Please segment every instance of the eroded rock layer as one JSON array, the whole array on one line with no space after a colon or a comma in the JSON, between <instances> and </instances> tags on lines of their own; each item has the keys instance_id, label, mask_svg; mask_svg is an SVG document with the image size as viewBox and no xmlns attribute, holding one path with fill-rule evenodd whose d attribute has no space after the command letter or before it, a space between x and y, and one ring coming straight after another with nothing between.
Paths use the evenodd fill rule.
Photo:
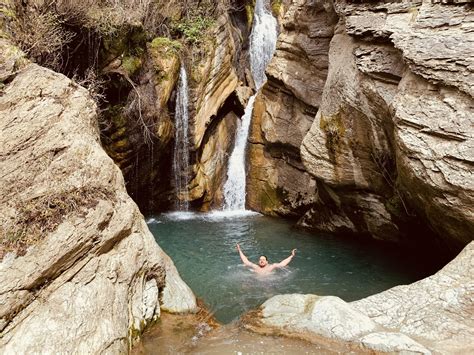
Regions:
<instances>
[{"instance_id":1,"label":"eroded rock layer","mask_svg":"<svg viewBox=\"0 0 474 355\"><path fill-rule=\"evenodd\" d=\"M190 289L180 278L171 260L157 245L136 205L127 194L121 172L100 146L96 106L86 90L65 77L34 64L23 63L20 69L11 66L3 95L0 99L0 124L2 135L0 150L0 169L2 173L0 184L0 214L2 259L0 266L0 327L2 334L0 345L4 353L41 353L57 351L75 353L103 352L116 353L126 352L133 339L138 336L145 325L160 316L160 309L175 312L196 310L196 300ZM21 53L18 51L2 51L2 53ZM2 42L2 49L8 45Z\"/></svg>"},{"instance_id":2,"label":"eroded rock layer","mask_svg":"<svg viewBox=\"0 0 474 355\"><path fill-rule=\"evenodd\" d=\"M284 17L276 54L267 71L269 79L256 101L249 154L249 207L268 214L301 216L300 225L320 231L366 235L377 239L440 246L453 255L472 239L474 225L473 144L473 80L472 30L474 16L471 7L463 3L361 1L312 2L298 1L292 3Z\"/></svg>"},{"instance_id":3,"label":"eroded rock layer","mask_svg":"<svg viewBox=\"0 0 474 355\"><path fill-rule=\"evenodd\" d=\"M299 148L304 137L310 127L321 101L321 96L327 74L329 44L337 18L330 2L320 2L294 1L289 6L282 20L280 33L275 54L267 69L268 80L257 97L254 108L248 151L249 167L247 183L248 207L267 214L295 217L301 216L314 201L316 183L313 177L305 171L300 158Z\"/></svg>"}]
</instances>

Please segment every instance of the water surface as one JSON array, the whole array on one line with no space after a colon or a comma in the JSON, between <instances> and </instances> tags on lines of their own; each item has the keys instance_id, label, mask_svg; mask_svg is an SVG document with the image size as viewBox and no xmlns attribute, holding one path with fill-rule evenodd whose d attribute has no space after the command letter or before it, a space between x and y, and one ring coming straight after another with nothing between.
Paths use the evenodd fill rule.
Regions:
<instances>
[{"instance_id":1,"label":"water surface","mask_svg":"<svg viewBox=\"0 0 474 355\"><path fill-rule=\"evenodd\" d=\"M406 254L391 247L384 247L366 243L357 243L324 235L316 235L293 228L290 223L256 214L228 213L196 214L188 212L166 214L148 220L148 224L158 243L173 260L183 279L191 288L198 298L202 298L219 322L228 323L237 318L246 311L258 306L273 295L288 293L296 293L339 296L346 301L353 301L382 291L397 285L410 283L424 277L429 271L416 260L408 258ZM297 248L297 254L288 266L268 276L257 275L243 265L236 250L236 243L240 243L242 249L249 259L256 263L259 255L265 254L271 263L280 261L288 256L292 248Z\"/></svg>"}]
</instances>

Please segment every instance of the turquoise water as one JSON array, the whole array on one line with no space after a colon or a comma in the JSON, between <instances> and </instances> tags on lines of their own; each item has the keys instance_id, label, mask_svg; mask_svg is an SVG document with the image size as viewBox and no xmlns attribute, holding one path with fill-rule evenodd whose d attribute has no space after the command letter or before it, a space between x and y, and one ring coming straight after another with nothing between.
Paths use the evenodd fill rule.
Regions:
<instances>
[{"instance_id":1,"label":"turquoise water","mask_svg":"<svg viewBox=\"0 0 474 355\"><path fill-rule=\"evenodd\" d=\"M424 277L430 272L419 259L409 258L406 254L391 247L355 242L320 234L316 235L293 228L291 223L254 214L250 215L171 213L148 219L148 225L157 242L173 260L182 277L198 297L202 299L220 322L227 323L238 318L242 313L258 306L273 295L287 293L308 293L322 295L336 295L347 301L353 301L382 291L397 285L410 283ZM288 256L292 248L297 248L296 256L288 266L268 276L257 275L242 265L236 249L236 243L240 243L242 249L249 259L256 263L259 255L265 254L271 263L280 261Z\"/></svg>"}]
</instances>

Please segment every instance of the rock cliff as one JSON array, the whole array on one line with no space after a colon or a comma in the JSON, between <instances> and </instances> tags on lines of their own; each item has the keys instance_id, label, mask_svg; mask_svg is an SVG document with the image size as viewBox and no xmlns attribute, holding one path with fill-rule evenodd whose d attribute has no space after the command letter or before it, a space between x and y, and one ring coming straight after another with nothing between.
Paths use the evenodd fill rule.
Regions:
<instances>
[{"instance_id":1,"label":"rock cliff","mask_svg":"<svg viewBox=\"0 0 474 355\"><path fill-rule=\"evenodd\" d=\"M203 62L196 68L198 79L194 91L194 108L192 112L192 149L195 153L195 158L190 186L190 197L196 207L202 210L207 210L213 207L219 207L223 202L222 191L224 180L226 176L228 156L232 147L237 122L243 111L243 102L240 102L238 93L243 85L243 77L236 64L242 54L242 34L240 29L233 25L233 21L228 14L223 14L218 19L212 33L215 43Z\"/></svg>"},{"instance_id":2,"label":"rock cliff","mask_svg":"<svg viewBox=\"0 0 474 355\"><path fill-rule=\"evenodd\" d=\"M248 148L249 169L247 182L248 204L250 208L267 214L294 217L301 216L314 201L316 181L305 169L301 161L299 150L302 141L309 129L320 104L323 89L327 74L329 44L337 18L330 1L315 2L293 1L289 5L281 22L281 31L274 56L267 69L268 80L257 97L254 108Z\"/></svg>"},{"instance_id":3,"label":"rock cliff","mask_svg":"<svg viewBox=\"0 0 474 355\"><path fill-rule=\"evenodd\" d=\"M136 205L127 194L122 174L100 145L96 106L86 90L62 75L28 62L19 50L1 40L3 93L0 99L0 125L2 133L0 148L0 168L2 175L0 186L0 198L1 252L3 260L0 265L0 346L4 353L42 353L46 352L111 353L126 352L131 343L148 323L158 318L161 310L176 312L195 311L196 305L195 296L179 276L171 260L157 245Z\"/></svg>"},{"instance_id":4,"label":"rock cliff","mask_svg":"<svg viewBox=\"0 0 474 355\"><path fill-rule=\"evenodd\" d=\"M470 30L474 20L471 7L463 2L444 4L421 1L404 2L390 1L296 1L291 3L283 18L276 54L267 69L268 81L258 96L255 106L249 152L248 203L251 208L264 213L300 217L299 225L319 231L370 236L376 239L440 247L453 255L472 239L474 224L474 191L472 167L474 156L472 129L473 106L472 39Z\"/></svg>"}]
</instances>

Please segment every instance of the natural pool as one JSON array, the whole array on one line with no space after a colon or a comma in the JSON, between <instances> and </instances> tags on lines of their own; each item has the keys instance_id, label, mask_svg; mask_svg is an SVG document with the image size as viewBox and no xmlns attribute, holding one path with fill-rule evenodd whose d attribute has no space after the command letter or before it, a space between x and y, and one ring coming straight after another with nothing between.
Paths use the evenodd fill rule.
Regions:
<instances>
[{"instance_id":1,"label":"natural pool","mask_svg":"<svg viewBox=\"0 0 474 355\"><path fill-rule=\"evenodd\" d=\"M161 215L148 220L148 225L158 243L173 260L183 279L191 288L195 294L205 302L219 322L228 323L236 319L244 312L257 307L267 299L276 294L293 293L307 293L338 296L347 301L353 301L387 289L396 285L411 283L434 271L421 258L410 258L407 254L392 247L352 241L325 235L316 235L293 228L291 224L281 220L250 213L213 213L205 214L180 212ZM297 248L297 254L289 266L269 276L258 276L243 266L236 250L236 243L240 243L242 249L251 261L256 262L259 255L265 254L271 262L277 262L287 257L293 248Z\"/></svg>"}]
</instances>

